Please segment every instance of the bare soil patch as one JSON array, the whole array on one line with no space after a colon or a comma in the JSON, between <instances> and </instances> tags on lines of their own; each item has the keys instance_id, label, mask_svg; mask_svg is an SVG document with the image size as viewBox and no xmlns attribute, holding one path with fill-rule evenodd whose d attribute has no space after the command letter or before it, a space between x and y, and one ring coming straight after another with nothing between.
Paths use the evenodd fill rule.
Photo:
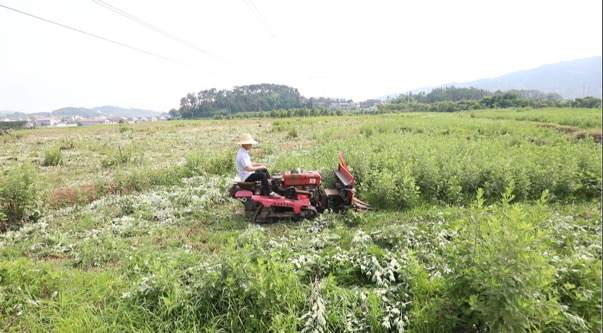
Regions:
<instances>
[{"instance_id":1,"label":"bare soil patch","mask_svg":"<svg viewBox=\"0 0 603 333\"><path fill-rule=\"evenodd\" d=\"M542 127L551 128L555 129L561 132L572 135L579 139L584 139L588 137L593 137L594 141L600 144L602 141L602 135L601 130L586 130L579 128L563 126L557 124L549 123L539 123L538 126Z\"/></svg>"}]
</instances>

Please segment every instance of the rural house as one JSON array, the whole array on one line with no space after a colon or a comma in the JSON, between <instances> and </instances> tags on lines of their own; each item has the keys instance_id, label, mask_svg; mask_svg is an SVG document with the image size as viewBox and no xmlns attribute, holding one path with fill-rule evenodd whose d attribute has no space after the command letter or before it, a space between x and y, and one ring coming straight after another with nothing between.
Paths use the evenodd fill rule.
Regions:
<instances>
[{"instance_id":1,"label":"rural house","mask_svg":"<svg viewBox=\"0 0 603 333\"><path fill-rule=\"evenodd\" d=\"M53 117L44 117L42 118L36 118L33 123L35 127L46 127L53 126L59 122L58 120Z\"/></svg>"},{"instance_id":2,"label":"rural house","mask_svg":"<svg viewBox=\"0 0 603 333\"><path fill-rule=\"evenodd\" d=\"M112 122L108 119L83 119L79 121L79 125L81 126L100 125L105 124L109 124Z\"/></svg>"}]
</instances>

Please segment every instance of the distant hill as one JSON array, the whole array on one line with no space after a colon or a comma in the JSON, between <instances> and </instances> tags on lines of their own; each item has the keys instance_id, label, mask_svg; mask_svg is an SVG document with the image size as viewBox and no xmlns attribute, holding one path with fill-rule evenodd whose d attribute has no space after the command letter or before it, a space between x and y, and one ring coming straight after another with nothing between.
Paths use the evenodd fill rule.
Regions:
<instances>
[{"instance_id":1,"label":"distant hill","mask_svg":"<svg viewBox=\"0 0 603 333\"><path fill-rule=\"evenodd\" d=\"M26 114L21 112L9 110L0 110L0 117L4 117L17 114L22 115L26 115Z\"/></svg>"},{"instance_id":2,"label":"distant hill","mask_svg":"<svg viewBox=\"0 0 603 333\"><path fill-rule=\"evenodd\" d=\"M13 120L22 120L27 119L33 117L48 117L51 115L49 112L31 113L26 113L15 111L0 111L0 118L7 118Z\"/></svg>"},{"instance_id":3,"label":"distant hill","mask_svg":"<svg viewBox=\"0 0 603 333\"><path fill-rule=\"evenodd\" d=\"M574 99L590 96L599 98L603 97L601 92L602 86L601 82L602 74L602 56L594 57L540 66L534 69L520 71L507 74L499 77L488 79L484 79L468 82L458 82L443 84L437 87L430 87L411 90L414 94L423 91L428 93L433 89L453 86L458 87L473 87L490 91L490 92L501 91L506 91L515 89L520 90L536 90L546 93L557 93L565 99ZM388 96L396 97L405 92L384 96L378 99L385 100Z\"/></svg>"},{"instance_id":4,"label":"distant hill","mask_svg":"<svg viewBox=\"0 0 603 333\"><path fill-rule=\"evenodd\" d=\"M13 120L44 117L49 117L53 116L57 118L67 118L77 116L81 116L82 118L121 117L160 116L164 113L149 110L133 108L126 109L124 108L112 106L100 106L102 107L90 108L66 107L50 112L28 113L9 111L0 111L0 117L4 118L15 119Z\"/></svg>"},{"instance_id":5,"label":"distant hill","mask_svg":"<svg viewBox=\"0 0 603 333\"><path fill-rule=\"evenodd\" d=\"M59 118L64 117L80 116L84 118L114 117L123 117L146 116L156 116L163 113L149 110L131 108L127 109L113 106L102 106L90 109L86 108L67 107L52 111L52 115Z\"/></svg>"}]
</instances>

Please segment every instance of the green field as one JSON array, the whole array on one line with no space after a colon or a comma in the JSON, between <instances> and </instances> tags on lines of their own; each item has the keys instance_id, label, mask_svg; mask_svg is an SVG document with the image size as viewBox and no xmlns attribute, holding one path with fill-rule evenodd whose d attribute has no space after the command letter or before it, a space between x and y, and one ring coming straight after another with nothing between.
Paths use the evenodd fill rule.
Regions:
<instances>
[{"instance_id":1,"label":"green field","mask_svg":"<svg viewBox=\"0 0 603 333\"><path fill-rule=\"evenodd\" d=\"M14 131L0 137L0 326L7 332L518 332L601 332L601 109L546 109L542 110L490 110L453 113L413 113L306 118L183 121ZM338 164L337 152L342 152L358 183L357 196L377 208L372 213L326 213L311 221L287 221L261 226L251 224L240 203L226 196L234 171L235 144L241 133L250 133L261 143L252 150L254 160L268 163L272 173L298 168L319 171L328 185Z\"/></svg>"}]
</instances>

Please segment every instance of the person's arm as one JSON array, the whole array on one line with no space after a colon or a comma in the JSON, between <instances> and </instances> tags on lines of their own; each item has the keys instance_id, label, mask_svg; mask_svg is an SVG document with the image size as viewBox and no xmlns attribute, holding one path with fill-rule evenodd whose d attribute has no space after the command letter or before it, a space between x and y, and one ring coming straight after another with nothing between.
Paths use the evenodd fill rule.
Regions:
<instances>
[{"instance_id":1,"label":"person's arm","mask_svg":"<svg viewBox=\"0 0 603 333\"><path fill-rule=\"evenodd\" d=\"M245 167L245 170L248 171L253 171L266 169L266 166L262 164L252 162L252 165L249 165Z\"/></svg>"},{"instance_id":2,"label":"person's arm","mask_svg":"<svg viewBox=\"0 0 603 333\"><path fill-rule=\"evenodd\" d=\"M258 170L267 169L265 165L263 164L252 162L247 152L246 154L240 155L242 156L237 155L237 163L239 163L239 158L240 160L240 165L244 165L245 170L250 172Z\"/></svg>"}]
</instances>

